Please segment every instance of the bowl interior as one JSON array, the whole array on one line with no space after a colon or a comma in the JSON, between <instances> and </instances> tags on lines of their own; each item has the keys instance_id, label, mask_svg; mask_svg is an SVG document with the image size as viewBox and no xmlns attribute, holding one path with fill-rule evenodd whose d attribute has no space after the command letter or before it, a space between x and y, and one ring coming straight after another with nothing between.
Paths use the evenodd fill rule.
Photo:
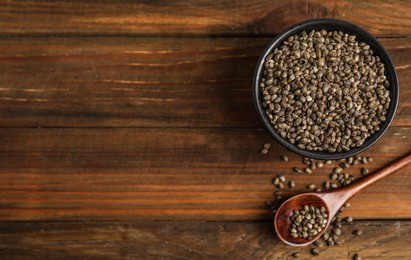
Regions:
<instances>
[{"instance_id":1,"label":"bowl interior","mask_svg":"<svg viewBox=\"0 0 411 260\"><path fill-rule=\"evenodd\" d=\"M257 111L267 129L274 138L281 144L290 150L303 156L318 159L339 159L348 157L359 153L367 149L380 139L383 134L385 133L392 121L398 105L399 93L399 84L395 68L393 63L387 52L374 36L363 29L355 25L345 21L330 19L318 19L316 20L311 20L296 24L277 36L268 46L261 56L257 66L254 78L254 99ZM386 121L380 125L380 130L367 138L362 146L353 148L349 151L331 153L326 151L313 151L303 150L291 143L286 139L282 138L274 129L267 115L263 106L263 99L259 84L263 75L265 57L278 47L289 37L300 33L304 31L308 32L312 30L321 30L323 29L329 31L341 31L349 34L356 35L357 41L369 44L375 55L379 56L382 62L385 66L385 75L390 84L390 95L391 101L386 116Z\"/></svg>"}]
</instances>

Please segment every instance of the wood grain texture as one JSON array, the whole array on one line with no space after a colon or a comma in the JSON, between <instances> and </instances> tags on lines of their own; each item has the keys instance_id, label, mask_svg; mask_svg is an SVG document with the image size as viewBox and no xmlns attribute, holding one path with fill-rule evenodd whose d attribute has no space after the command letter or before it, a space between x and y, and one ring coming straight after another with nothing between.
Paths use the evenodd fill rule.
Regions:
<instances>
[{"instance_id":1,"label":"wood grain texture","mask_svg":"<svg viewBox=\"0 0 411 260\"><path fill-rule=\"evenodd\" d=\"M309 183L320 185L327 179L332 167L325 168L310 175L292 173L292 166L303 166L300 157L273 143L270 154L264 156L259 153L263 143L273 141L266 131L257 129L169 129L159 128L122 129L13 129L2 128L0 132L0 179L0 221L25 220L167 220L236 220L271 219L272 216L263 203L271 198L274 188L270 181L278 174L285 174L288 179L297 181L295 193L306 191L305 186ZM411 165L361 193L352 200L352 207L346 212L356 218L411 219ZM391 127L386 134L367 154L373 156L375 160L368 168L374 170L410 152L409 127ZM280 154L287 154L291 160L287 163L279 161ZM349 173L358 173L361 165L348 169ZM285 196L294 194L286 191Z\"/></svg>"},{"instance_id":2,"label":"wood grain texture","mask_svg":"<svg viewBox=\"0 0 411 260\"><path fill-rule=\"evenodd\" d=\"M411 41L411 2L398 0L378 1L262 0L134 1L96 0L53 1L49 0L0 0L0 234L0 259L289 259L292 252L301 252L301 259L310 259L309 248L291 248L280 243L274 234L271 213L263 203L273 198L272 178L279 174L296 181L296 189L284 191L284 197L306 191L305 185L309 183L321 184L333 168L328 167L309 175L292 173L291 167L302 166L301 158L276 144L264 129L254 110L251 87L254 69L260 54L275 35L291 24L308 19L324 17L342 19L358 24L378 36L391 55L398 70L401 86L401 102L393 125L382 139L365 154L374 156L375 161L367 167L372 171L411 151ZM323 249L320 259L351 259L355 253L370 259L411 259L411 253L411 168L407 167L358 195L344 214L363 219L343 228L344 243L339 247ZM258 153L265 142L273 143L269 154L264 156ZM351 235L353 229L362 229L366 234L358 239ZM287 163L280 161L280 154L286 154L291 160ZM347 171L358 174L362 164Z\"/></svg>"},{"instance_id":3,"label":"wood grain texture","mask_svg":"<svg viewBox=\"0 0 411 260\"><path fill-rule=\"evenodd\" d=\"M275 236L271 222L252 222L157 223L137 223L133 222L121 223L81 223L46 223L42 222L26 223L0 223L0 255L7 259L65 259L69 258L94 259L108 258L113 259L292 259L291 254L296 252L300 253L299 259L312 259L310 252L311 247L294 248L281 243ZM343 226L341 238L342 243L339 247L320 248L321 253L318 259L352 259L354 254L358 254L364 259L411 259L411 221L361 221L354 224ZM356 229L364 230L364 236L354 237L351 232Z\"/></svg>"},{"instance_id":4,"label":"wood grain texture","mask_svg":"<svg viewBox=\"0 0 411 260\"><path fill-rule=\"evenodd\" d=\"M90 38L86 37L68 38L27 38L23 41L19 38L0 38L0 69L2 73L0 80L0 127L215 127L262 127L261 123L254 108L252 97L252 78L259 56L271 39L242 38L238 39L190 38L186 39L174 38ZM381 39L393 59L398 71L401 87L400 103L393 126L411 126L411 41L405 38Z\"/></svg>"},{"instance_id":5,"label":"wood grain texture","mask_svg":"<svg viewBox=\"0 0 411 260\"><path fill-rule=\"evenodd\" d=\"M334 18L347 20L364 27L372 33L379 35L411 35L411 3L405 0L371 1L362 0L354 1L289 0L285 1L277 0L249 0L245 1L235 0L214 1L210 0L190 1L123 1L108 0L100 1L82 1L22 0L20 1L2 1L0 8L2 14L0 18L0 33L7 34L42 34L46 35L67 34L129 35L188 34L274 34L297 22L314 18Z\"/></svg>"}]
</instances>

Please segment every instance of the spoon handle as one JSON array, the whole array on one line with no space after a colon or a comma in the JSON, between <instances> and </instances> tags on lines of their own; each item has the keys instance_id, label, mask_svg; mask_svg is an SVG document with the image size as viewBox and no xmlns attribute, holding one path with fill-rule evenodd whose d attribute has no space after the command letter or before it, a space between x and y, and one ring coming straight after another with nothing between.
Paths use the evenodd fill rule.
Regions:
<instances>
[{"instance_id":1,"label":"spoon handle","mask_svg":"<svg viewBox=\"0 0 411 260\"><path fill-rule=\"evenodd\" d=\"M323 195L327 196L327 197L334 202L333 207L331 210L333 213L338 211L339 208L348 200L353 196L360 191L377 182L411 163L411 154L408 154L400 159L388 165L374 173L367 176L357 181L352 184L337 190L338 191L330 192Z\"/></svg>"}]
</instances>

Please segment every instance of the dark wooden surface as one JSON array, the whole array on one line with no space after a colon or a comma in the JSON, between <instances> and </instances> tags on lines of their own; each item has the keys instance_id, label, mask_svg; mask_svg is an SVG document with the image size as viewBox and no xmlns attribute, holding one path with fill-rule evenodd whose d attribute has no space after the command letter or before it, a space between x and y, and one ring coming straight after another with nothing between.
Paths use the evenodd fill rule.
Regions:
<instances>
[{"instance_id":1,"label":"dark wooden surface","mask_svg":"<svg viewBox=\"0 0 411 260\"><path fill-rule=\"evenodd\" d=\"M300 253L299 259L314 259L310 253L311 246L297 248L293 248L280 242L274 233L271 222L155 222L130 222L67 222L1 223L0 228L2 232L0 236L0 254L7 255L8 259L37 258L60 259L64 257L68 259L109 259L116 258L139 259L293 259L291 253ZM359 221L354 225L342 226L343 234L340 238L345 241L339 246L328 248L320 248L321 254L316 259L352 259L353 255L358 254L364 259L411 259L410 243L411 221ZM358 237L351 234L355 229L364 230L364 235Z\"/></svg>"},{"instance_id":2,"label":"dark wooden surface","mask_svg":"<svg viewBox=\"0 0 411 260\"><path fill-rule=\"evenodd\" d=\"M380 36L390 35L401 36L411 34L411 22L410 18L411 8L408 0L369 1L365 0L353 1L345 0L337 1L309 0L227 0L217 1L209 0L187 1L181 0L169 1L165 0L153 1L82 0L70 1L36 0L22 0L20 1L1 1L0 10L3 14L0 18L0 32L7 34L25 35L30 34L57 34L76 35L80 34L117 35L176 35L199 34L205 35L270 34L278 33L289 25L312 18L332 18L348 20L365 27L371 32Z\"/></svg>"},{"instance_id":3,"label":"dark wooden surface","mask_svg":"<svg viewBox=\"0 0 411 260\"><path fill-rule=\"evenodd\" d=\"M401 98L396 118L386 135L372 148L364 153L375 158L369 169L375 170L411 151L411 2L405 1L171 1L0 1L0 195L0 255L2 259L121 258L175 259L288 259L293 252L301 252L301 259L308 259L310 247L295 249L281 244L275 236L270 222L272 216L263 203L271 198L274 188L270 181L279 173L297 182L294 192L286 192L286 196L305 191L304 185L310 183L320 184L327 179L331 168L326 168L309 175L292 173L291 167L302 166L300 157L287 151L276 143L264 129L254 110L251 87L254 69L259 56L274 35L293 23L311 18L327 17L347 20L356 23L377 35L392 57L398 71L401 87ZM409 166L354 197L344 214L360 219L345 228L343 245L323 250L320 258L351 259L356 252L369 259L410 259L411 170ZM259 151L266 141L273 144L268 155L260 155ZM350 232L360 227L366 234L354 239ZM280 160L281 153L290 157L286 164ZM361 165L348 171L358 175Z\"/></svg>"}]
</instances>

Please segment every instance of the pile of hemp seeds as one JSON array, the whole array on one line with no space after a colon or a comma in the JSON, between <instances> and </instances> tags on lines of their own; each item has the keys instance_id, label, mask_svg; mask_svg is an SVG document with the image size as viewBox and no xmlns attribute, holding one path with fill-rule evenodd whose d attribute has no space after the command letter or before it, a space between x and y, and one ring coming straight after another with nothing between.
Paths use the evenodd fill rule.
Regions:
<instances>
[{"instance_id":1,"label":"pile of hemp seeds","mask_svg":"<svg viewBox=\"0 0 411 260\"><path fill-rule=\"evenodd\" d=\"M296 167L290 166L290 170L295 174L303 174L310 175L317 171L321 171L328 170L328 178L322 181L322 185L318 185L311 183L300 184L308 191L316 191L314 192L328 191L348 185L362 176L365 176L369 174L368 164L373 161L372 157L356 155L348 158L335 161L327 160L317 160L305 157L302 158L303 167ZM314 236L315 231L320 232L326 224L321 219L326 219L324 213L324 209L312 207L311 205L304 205L302 209L297 209L298 213L293 211L292 222L295 226L290 227L290 235L310 239L310 235ZM349 224L353 222L353 218L350 215L343 218L341 214L345 208L351 207L349 203L345 203L343 206L332 220L328 229L321 237L313 243L314 247L309 252L314 256L318 256L325 247L331 247L340 245L343 241L340 240L343 224ZM292 191L298 183L293 180L289 180L283 175L277 175L272 180L275 190L273 193L273 200L267 201L265 203L272 213L275 214L279 206L287 199L293 195ZM300 221L295 221L301 213L309 213L310 218L320 219L316 226L311 224L310 226L306 220L304 229ZM265 155L269 153L271 144L265 143L259 153ZM354 172L350 168L356 166L361 166L357 174L348 173L347 171ZM353 231L353 236L359 236L363 234L362 230L357 229ZM289 162L289 158L283 154L280 159L285 162ZM354 254L353 259L358 260L362 258L358 254ZM298 258L300 253L294 253L290 255L294 258ZM306 235L301 231L305 230Z\"/></svg>"},{"instance_id":2,"label":"pile of hemp seeds","mask_svg":"<svg viewBox=\"0 0 411 260\"><path fill-rule=\"evenodd\" d=\"M385 75L385 67L381 60L366 43L357 41L356 36L338 31L314 30L308 33L304 31L297 35L291 36L265 58L263 75L259 85L263 100L263 106L268 117L275 130L280 136L301 149L311 151L326 151L331 153L347 151L363 145L365 140L380 129L381 124L386 120L387 111L390 105L390 84Z\"/></svg>"}]
</instances>

